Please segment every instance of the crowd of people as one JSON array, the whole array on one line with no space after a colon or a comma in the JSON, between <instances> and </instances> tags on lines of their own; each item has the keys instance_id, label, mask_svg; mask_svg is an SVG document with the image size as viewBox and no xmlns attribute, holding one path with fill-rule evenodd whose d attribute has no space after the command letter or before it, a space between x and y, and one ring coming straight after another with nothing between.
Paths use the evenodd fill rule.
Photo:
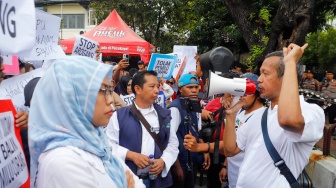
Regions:
<instances>
[{"instance_id":1,"label":"crowd of people","mask_svg":"<svg viewBox=\"0 0 336 188\"><path fill-rule=\"evenodd\" d=\"M201 79L202 73L198 55L194 56L197 62L196 71L184 74L176 81L173 77L167 80L159 77L155 71L147 70L144 62L139 60L137 69L124 70L130 65L126 58L114 65L107 61L101 62L83 57L74 56L57 59L41 78L32 79L25 87L25 105L30 107L29 114L19 111L16 117L16 123L21 129L26 159L29 164L31 187L138 187L155 188L176 187L194 188L199 170L207 171L207 188L221 188L225 182L230 188L239 187L291 187L289 181L278 168L269 153L263 137L262 120L266 113L266 124L271 141L287 166L287 170L297 179L307 163L313 146L322 136L325 120L324 111L316 104L307 103L299 93L298 86L311 88L315 86L331 93L335 86L332 72L328 71L325 79L322 83L312 80L308 72L307 79L299 80L297 65L307 45L301 46L292 44L282 50L267 55L260 69L260 76L250 73L243 73L238 66L232 71L219 75L231 79L237 77L249 79L257 86L255 94L240 97L236 104L233 100L233 96L229 93L218 94L211 100L203 100L209 81ZM216 121L209 138L205 138L201 132L204 127L202 123ZM133 104L127 106L122 97L134 94ZM155 103L160 93L165 97L164 107ZM30 66L22 66L22 74L34 69ZM220 83L214 83L219 87L226 87ZM4 70L1 60L0 73Z\"/></svg>"}]
</instances>

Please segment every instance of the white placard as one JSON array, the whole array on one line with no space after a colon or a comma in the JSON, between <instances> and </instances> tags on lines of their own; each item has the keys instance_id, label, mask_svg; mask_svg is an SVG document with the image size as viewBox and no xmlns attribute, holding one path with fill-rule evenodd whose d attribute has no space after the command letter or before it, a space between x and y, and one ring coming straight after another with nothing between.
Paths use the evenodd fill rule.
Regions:
<instances>
[{"instance_id":1,"label":"white placard","mask_svg":"<svg viewBox=\"0 0 336 188\"><path fill-rule=\"evenodd\" d=\"M58 44L58 38L60 26L61 19L57 16L52 15L40 10L37 9L35 10L36 14L36 33L35 44L30 54L24 57L24 60L28 61L31 60L36 60L57 59L66 55L65 54L61 47Z\"/></svg>"},{"instance_id":2,"label":"white placard","mask_svg":"<svg viewBox=\"0 0 336 188\"><path fill-rule=\"evenodd\" d=\"M28 107L24 106L25 101L24 98L24 88L28 82L32 79L36 77L42 77L45 73L44 69L40 68L39 68L24 74L19 75L8 79L3 80L0 86L0 98L9 99L11 99L17 112L21 111L25 111L27 112L29 111Z\"/></svg>"},{"instance_id":3,"label":"white placard","mask_svg":"<svg viewBox=\"0 0 336 188\"><path fill-rule=\"evenodd\" d=\"M75 41L72 53L72 55L83 56L85 56L94 59L96 58L96 52L98 48L99 44L99 43L88 38L84 37L80 35L76 35L76 41Z\"/></svg>"},{"instance_id":4,"label":"white placard","mask_svg":"<svg viewBox=\"0 0 336 188\"><path fill-rule=\"evenodd\" d=\"M120 95L121 99L124 101L127 106L131 105L133 102L135 98L135 95L134 94L131 94L127 95Z\"/></svg>"},{"instance_id":5,"label":"white placard","mask_svg":"<svg viewBox=\"0 0 336 188\"><path fill-rule=\"evenodd\" d=\"M124 101L127 106L132 105L134 100L135 100L135 96L134 94L131 94L127 95L120 95L121 99ZM164 108L164 94L159 94L158 97L155 102Z\"/></svg>"},{"instance_id":6,"label":"white placard","mask_svg":"<svg viewBox=\"0 0 336 188\"><path fill-rule=\"evenodd\" d=\"M28 178L28 170L24 154L22 148L15 135L14 128L14 119L13 115L11 111L10 111L0 113L0 155L0 177L1 183L0 187L9 188L16 188L23 184Z\"/></svg>"},{"instance_id":7,"label":"white placard","mask_svg":"<svg viewBox=\"0 0 336 188\"><path fill-rule=\"evenodd\" d=\"M36 23L35 14L35 9L34 0L0 0L0 40L0 55L8 55L19 54L24 53L31 50L33 46L35 39L35 21Z\"/></svg>"},{"instance_id":8,"label":"white placard","mask_svg":"<svg viewBox=\"0 0 336 188\"><path fill-rule=\"evenodd\" d=\"M174 53L182 53L180 54L185 55L187 60L186 63L184 70L183 74L181 75L186 74L192 71L196 71L196 59L194 58L197 52L197 46L188 46L174 45L173 52Z\"/></svg>"}]
</instances>

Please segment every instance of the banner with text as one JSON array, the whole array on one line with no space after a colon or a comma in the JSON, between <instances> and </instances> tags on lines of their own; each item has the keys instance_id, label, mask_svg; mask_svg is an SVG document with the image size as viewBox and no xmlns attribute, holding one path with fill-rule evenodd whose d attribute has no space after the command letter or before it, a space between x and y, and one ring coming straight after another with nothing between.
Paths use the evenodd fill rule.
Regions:
<instances>
[{"instance_id":1,"label":"banner with text","mask_svg":"<svg viewBox=\"0 0 336 188\"><path fill-rule=\"evenodd\" d=\"M22 143L20 135L20 129L15 126L14 116L17 115L11 100L0 100L0 162L0 188L8 188L29 187L29 178L27 165L22 147Z\"/></svg>"},{"instance_id":2,"label":"banner with text","mask_svg":"<svg viewBox=\"0 0 336 188\"><path fill-rule=\"evenodd\" d=\"M4 68L5 68L3 72L7 75L18 75L20 72L19 68L19 64L18 57L16 56L9 55L5 55L1 57L3 57L3 62Z\"/></svg>"},{"instance_id":3,"label":"banner with text","mask_svg":"<svg viewBox=\"0 0 336 188\"><path fill-rule=\"evenodd\" d=\"M196 71L196 59L194 58L197 52L197 46L188 46L174 45L173 52L174 53L181 53L181 54L186 56L186 61L184 70L182 74L186 74L192 71Z\"/></svg>"},{"instance_id":4,"label":"banner with text","mask_svg":"<svg viewBox=\"0 0 336 188\"><path fill-rule=\"evenodd\" d=\"M3 80L0 86L0 98L11 99L15 107L16 111L24 111L28 112L29 111L28 107L24 106L24 88L28 82L32 79L36 77L42 77L45 72L45 70L41 68L39 68L27 73L12 77L12 78L7 79Z\"/></svg>"},{"instance_id":5,"label":"banner with text","mask_svg":"<svg viewBox=\"0 0 336 188\"><path fill-rule=\"evenodd\" d=\"M158 73L157 77L159 78L163 77L166 80L170 79L173 73L174 68L177 61L177 56L173 55L162 54L158 54L154 53L155 54L152 54L148 67L148 70L153 70Z\"/></svg>"},{"instance_id":6,"label":"banner with text","mask_svg":"<svg viewBox=\"0 0 336 188\"><path fill-rule=\"evenodd\" d=\"M20 54L25 52L29 52L32 48L35 40L35 20L35 9L34 0L0 0L0 37L1 41L0 46L0 55L7 55Z\"/></svg>"},{"instance_id":7,"label":"banner with text","mask_svg":"<svg viewBox=\"0 0 336 188\"><path fill-rule=\"evenodd\" d=\"M134 100L135 100L135 96L134 94L131 94L127 95L120 95L121 99L124 101L127 106L132 105ZM158 97L155 102L160 105L160 106L164 108L165 101L164 100L164 94L159 94Z\"/></svg>"},{"instance_id":8,"label":"banner with text","mask_svg":"<svg viewBox=\"0 0 336 188\"><path fill-rule=\"evenodd\" d=\"M57 59L66 55L65 54L62 48L58 44L58 39L60 26L61 18L57 16L49 14L43 11L37 9L35 10L36 14L36 37L35 44L32 50L29 55L25 56L25 61L32 60L36 60Z\"/></svg>"},{"instance_id":9,"label":"banner with text","mask_svg":"<svg viewBox=\"0 0 336 188\"><path fill-rule=\"evenodd\" d=\"M72 55L81 56L85 56L94 59L96 58L96 52L98 48L99 44L99 43L88 38L84 37L80 35L76 35L76 41L75 41L72 53Z\"/></svg>"}]
</instances>

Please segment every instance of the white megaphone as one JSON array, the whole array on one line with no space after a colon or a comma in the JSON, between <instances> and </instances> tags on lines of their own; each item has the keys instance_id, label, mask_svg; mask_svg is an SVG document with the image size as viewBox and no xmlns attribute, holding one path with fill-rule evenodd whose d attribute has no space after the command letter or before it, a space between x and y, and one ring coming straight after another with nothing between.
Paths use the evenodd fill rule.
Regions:
<instances>
[{"instance_id":1,"label":"white megaphone","mask_svg":"<svg viewBox=\"0 0 336 188\"><path fill-rule=\"evenodd\" d=\"M208 94L207 96L210 96L220 94L229 93L235 96L238 96L251 95L255 94L256 88L256 87L255 83L250 80L246 78L232 78L234 79L225 78L221 77L210 71L209 81Z\"/></svg>"}]
</instances>

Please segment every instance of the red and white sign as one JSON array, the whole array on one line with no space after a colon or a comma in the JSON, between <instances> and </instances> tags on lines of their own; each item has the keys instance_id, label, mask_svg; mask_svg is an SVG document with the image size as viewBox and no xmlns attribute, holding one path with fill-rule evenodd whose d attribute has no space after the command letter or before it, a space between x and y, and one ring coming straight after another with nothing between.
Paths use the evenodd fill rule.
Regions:
<instances>
[{"instance_id":1,"label":"red and white sign","mask_svg":"<svg viewBox=\"0 0 336 188\"><path fill-rule=\"evenodd\" d=\"M11 101L12 100L0 100L0 177L1 183L0 187L9 188L19 188L17 187L29 188L29 177L27 165L22 147L22 143L20 133L20 128L15 126L14 116L16 115L16 111Z\"/></svg>"}]
</instances>

